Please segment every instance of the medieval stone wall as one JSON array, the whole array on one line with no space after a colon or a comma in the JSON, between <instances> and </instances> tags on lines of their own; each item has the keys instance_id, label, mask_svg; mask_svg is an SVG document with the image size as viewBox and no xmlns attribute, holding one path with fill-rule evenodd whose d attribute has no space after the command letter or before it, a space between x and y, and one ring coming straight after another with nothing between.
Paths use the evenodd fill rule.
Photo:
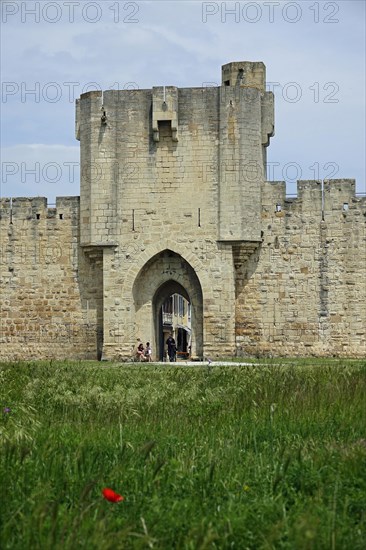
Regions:
<instances>
[{"instance_id":1,"label":"medieval stone wall","mask_svg":"<svg viewBox=\"0 0 366 550\"><path fill-rule=\"evenodd\" d=\"M298 181L298 198L286 199L284 182L266 182L263 187L262 229L263 241L257 249L248 251L243 244L233 245L233 265L230 252L224 264L235 270L235 331L237 355L305 356L310 355L366 356L366 198L354 196L354 180L334 180L328 182ZM103 255L93 250L83 251L79 245L79 197L58 198L56 208L48 208L44 198L2 199L1 206L1 359L66 358L96 358L101 356L103 324L102 271ZM176 255L166 256L160 269L157 254L145 249L138 253L137 240L131 242L130 254L134 256L123 284L132 290L128 302L144 302L144 292L152 291L142 279L138 283L139 266L147 266L149 258L155 257L154 277L149 281L170 281L169 270L179 272L180 264ZM224 341L227 328L220 314L223 273L217 269L210 297L205 291L205 317L210 307L212 318L211 331L205 326L205 351L207 355L214 355L217 343ZM185 246L188 259L203 279L204 271L209 285L207 262L214 253L215 242L207 239L205 249L197 250L182 239L183 243L165 242L168 249ZM121 330L119 309L128 307L122 293L112 306L115 317L110 323L111 337ZM131 354L131 342L142 336L142 327L133 323L130 328L126 353ZM193 294L194 288L182 276L181 284ZM118 257L111 249L107 257L114 265ZM123 355L125 340L119 337L120 351ZM104 265L107 278L114 268ZM155 252L162 246L156 243Z\"/></svg>"},{"instance_id":2,"label":"medieval stone wall","mask_svg":"<svg viewBox=\"0 0 366 550\"><path fill-rule=\"evenodd\" d=\"M311 355L366 356L366 197L355 197L355 180L332 180L327 182L304 181L298 182L298 195L296 199L286 199L284 182L266 182L263 188L263 205L262 212L263 244L246 262L236 263L236 329L238 353L301 356Z\"/></svg>"},{"instance_id":3,"label":"medieval stone wall","mask_svg":"<svg viewBox=\"0 0 366 550\"><path fill-rule=\"evenodd\" d=\"M1 253L0 292L0 339L1 359L69 358L97 358L101 346L102 310L101 294L102 282L102 269L87 259L79 246L79 197L59 197L55 208L47 208L46 198L28 198L2 199L0 206L0 249Z\"/></svg>"}]
</instances>

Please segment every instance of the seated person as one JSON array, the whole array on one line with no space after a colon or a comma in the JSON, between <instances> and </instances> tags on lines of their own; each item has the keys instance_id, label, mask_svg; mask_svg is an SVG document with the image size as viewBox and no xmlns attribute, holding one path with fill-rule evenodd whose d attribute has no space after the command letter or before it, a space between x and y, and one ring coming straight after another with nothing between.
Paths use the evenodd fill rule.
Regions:
<instances>
[{"instance_id":1,"label":"seated person","mask_svg":"<svg viewBox=\"0 0 366 550\"><path fill-rule=\"evenodd\" d=\"M137 348L136 353L136 357L139 362L145 361L145 357L144 348L142 343L140 343Z\"/></svg>"}]
</instances>

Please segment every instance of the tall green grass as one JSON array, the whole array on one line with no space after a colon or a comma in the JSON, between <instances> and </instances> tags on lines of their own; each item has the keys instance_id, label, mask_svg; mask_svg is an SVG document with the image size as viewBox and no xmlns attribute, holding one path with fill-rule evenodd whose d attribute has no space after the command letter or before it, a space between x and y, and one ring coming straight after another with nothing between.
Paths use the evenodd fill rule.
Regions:
<instances>
[{"instance_id":1,"label":"tall green grass","mask_svg":"<svg viewBox=\"0 0 366 550\"><path fill-rule=\"evenodd\" d=\"M364 549L366 545L366 361L297 365L295 361L288 365L210 367L106 365L89 362L0 364L1 418L0 425L1 549L127 549L131 548L182 549L232 548L243 549ZM103 499L101 489L108 486L125 496L125 502L113 504Z\"/></svg>"}]
</instances>

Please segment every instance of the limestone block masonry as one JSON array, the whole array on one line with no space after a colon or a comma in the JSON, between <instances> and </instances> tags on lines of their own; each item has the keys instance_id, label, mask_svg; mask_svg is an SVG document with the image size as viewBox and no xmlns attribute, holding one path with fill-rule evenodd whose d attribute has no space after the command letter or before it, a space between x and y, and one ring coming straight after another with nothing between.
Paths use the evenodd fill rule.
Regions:
<instances>
[{"instance_id":1,"label":"limestone block masonry","mask_svg":"<svg viewBox=\"0 0 366 550\"><path fill-rule=\"evenodd\" d=\"M139 339L152 342L155 358L162 356L161 304L175 291L190 300L192 307L192 357L257 356L366 356L366 198L355 195L355 180L299 181L297 199L286 199L285 182L266 182L266 149L274 132L274 96L265 90L265 65L260 62L233 62L223 66L221 87L197 88L155 87L151 90L111 90L84 93L76 103L76 136L80 141L80 197L59 197L55 208L49 208L45 198L1 198L0 225L1 274L0 279L1 306L0 359L87 358L129 360Z\"/></svg>"}]
</instances>

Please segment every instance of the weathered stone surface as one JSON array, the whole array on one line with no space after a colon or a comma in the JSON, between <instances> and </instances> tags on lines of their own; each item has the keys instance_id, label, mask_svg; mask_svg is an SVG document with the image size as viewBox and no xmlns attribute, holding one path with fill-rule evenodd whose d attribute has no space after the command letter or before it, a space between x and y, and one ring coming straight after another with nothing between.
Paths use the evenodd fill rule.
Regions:
<instances>
[{"instance_id":1,"label":"weathered stone surface","mask_svg":"<svg viewBox=\"0 0 366 550\"><path fill-rule=\"evenodd\" d=\"M0 358L5 359L65 358L69 357L86 358L95 358L101 355L102 335L98 327L102 314L102 271L96 262L88 259L79 244L79 197L58 197L55 209L48 209L45 198L30 198L2 199L0 206L1 262L0 285L1 328L0 333Z\"/></svg>"},{"instance_id":2,"label":"weathered stone surface","mask_svg":"<svg viewBox=\"0 0 366 550\"><path fill-rule=\"evenodd\" d=\"M261 355L317 355L366 356L366 198L356 197L354 180L299 181L297 199L286 200L285 182L265 182L265 150L273 133L273 94L265 91L265 66L261 63L239 62L223 66L223 86L215 88L155 88L151 90L112 90L82 94L76 105L76 134L81 143L81 170L80 197L59 197L55 208L47 208L46 198L1 199L1 311L0 358L7 359L47 357L130 358L138 338L152 342L154 351L160 347L159 310L165 298L176 291L192 302L192 352L194 356Z\"/></svg>"}]
</instances>

